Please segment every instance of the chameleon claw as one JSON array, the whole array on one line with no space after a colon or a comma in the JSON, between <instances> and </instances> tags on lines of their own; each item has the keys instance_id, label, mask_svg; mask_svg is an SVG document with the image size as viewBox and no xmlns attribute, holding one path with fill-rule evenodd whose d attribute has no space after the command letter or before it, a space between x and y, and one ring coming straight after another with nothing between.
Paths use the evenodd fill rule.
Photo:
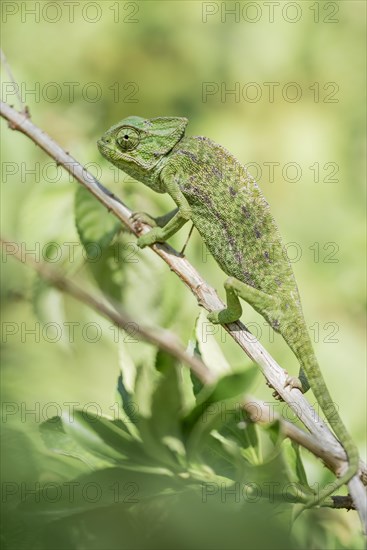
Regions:
<instances>
[{"instance_id":1,"label":"chameleon claw","mask_svg":"<svg viewBox=\"0 0 367 550\"><path fill-rule=\"evenodd\" d=\"M159 228L155 227L150 230L150 231L139 237L138 236L137 243L138 247L143 248L147 246L149 246L158 242L164 242L164 238L162 236L162 230Z\"/></svg>"},{"instance_id":2,"label":"chameleon claw","mask_svg":"<svg viewBox=\"0 0 367 550\"><path fill-rule=\"evenodd\" d=\"M270 388L274 390L272 393L272 397L277 400L281 401L285 401L283 399L274 387L269 381L266 381L266 385Z\"/></svg>"},{"instance_id":3,"label":"chameleon claw","mask_svg":"<svg viewBox=\"0 0 367 550\"><path fill-rule=\"evenodd\" d=\"M148 226L155 227L156 225L155 220L148 214L144 212L133 212L130 217L132 223L137 224L139 228L143 224L150 225Z\"/></svg>"},{"instance_id":4,"label":"chameleon claw","mask_svg":"<svg viewBox=\"0 0 367 550\"><path fill-rule=\"evenodd\" d=\"M300 382L299 378L287 375L284 385L284 388L288 387L289 385L291 390L295 388L303 392L303 389L301 381Z\"/></svg>"},{"instance_id":5,"label":"chameleon claw","mask_svg":"<svg viewBox=\"0 0 367 550\"><path fill-rule=\"evenodd\" d=\"M217 311L213 311L215 312L208 313L207 318L210 322L214 324L218 324L220 323L219 318L219 312Z\"/></svg>"},{"instance_id":6,"label":"chameleon claw","mask_svg":"<svg viewBox=\"0 0 367 550\"><path fill-rule=\"evenodd\" d=\"M303 393L303 389L301 381L297 377L289 376L287 372L288 371L285 371L286 377L286 379L283 387L285 388L289 386L291 390L295 388L299 390ZM284 401L284 400L279 393L275 390L272 394L272 395L275 399L280 401Z\"/></svg>"},{"instance_id":7,"label":"chameleon claw","mask_svg":"<svg viewBox=\"0 0 367 550\"><path fill-rule=\"evenodd\" d=\"M146 243L144 239L143 240L144 234L142 237L138 237L137 241L136 243L138 247L142 249L146 247L147 245L148 247L148 243Z\"/></svg>"},{"instance_id":8,"label":"chameleon claw","mask_svg":"<svg viewBox=\"0 0 367 550\"><path fill-rule=\"evenodd\" d=\"M273 398L279 401L284 401L280 394L279 394L275 389L273 393L272 391L272 394Z\"/></svg>"}]
</instances>

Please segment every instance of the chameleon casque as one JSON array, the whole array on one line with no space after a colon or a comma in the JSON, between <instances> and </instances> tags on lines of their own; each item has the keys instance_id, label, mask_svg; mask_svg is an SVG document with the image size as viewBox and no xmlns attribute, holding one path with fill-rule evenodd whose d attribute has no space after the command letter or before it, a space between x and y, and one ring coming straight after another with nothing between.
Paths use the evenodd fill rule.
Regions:
<instances>
[{"instance_id":1,"label":"chameleon casque","mask_svg":"<svg viewBox=\"0 0 367 550\"><path fill-rule=\"evenodd\" d=\"M332 487L323 489L305 507L317 504L354 476L358 469L359 459L357 449L334 406L317 361L304 319L297 285L269 206L255 181L242 164L224 148L205 137L184 137L188 119L179 117L161 117L148 119L131 115L110 128L97 143L102 155L120 169L159 193L168 193L177 205L175 210L157 219L143 213L133 214L133 220L151 224L153 228L138 239L138 245L143 248L156 242L164 242L182 227L187 221L191 220L218 264L229 277L225 283L227 309L211 312L207 318L214 323L227 324L239 320L242 310L238 296L247 302L262 315L275 331L281 334L298 359L301 367L299 379L288 377L285 385L307 391L310 386L322 410L347 453L349 464L347 470Z\"/></svg>"}]
</instances>

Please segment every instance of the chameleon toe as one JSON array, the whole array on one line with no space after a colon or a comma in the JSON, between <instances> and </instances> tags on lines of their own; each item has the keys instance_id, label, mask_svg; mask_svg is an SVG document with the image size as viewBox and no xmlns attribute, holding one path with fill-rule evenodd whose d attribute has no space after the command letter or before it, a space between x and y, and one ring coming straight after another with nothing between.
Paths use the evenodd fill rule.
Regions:
<instances>
[{"instance_id":1,"label":"chameleon toe","mask_svg":"<svg viewBox=\"0 0 367 550\"><path fill-rule=\"evenodd\" d=\"M290 387L290 389L295 389L293 388L299 389L302 393L303 391L303 389L301 381L300 382L299 378L291 376L287 376L284 386L285 387Z\"/></svg>"}]
</instances>

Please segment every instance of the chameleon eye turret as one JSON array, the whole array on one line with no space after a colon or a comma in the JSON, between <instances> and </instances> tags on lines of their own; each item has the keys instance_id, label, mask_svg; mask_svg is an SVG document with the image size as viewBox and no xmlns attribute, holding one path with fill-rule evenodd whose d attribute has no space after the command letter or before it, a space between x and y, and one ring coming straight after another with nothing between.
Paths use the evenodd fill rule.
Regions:
<instances>
[{"instance_id":1,"label":"chameleon eye turret","mask_svg":"<svg viewBox=\"0 0 367 550\"><path fill-rule=\"evenodd\" d=\"M122 127L118 133L116 139L117 144L122 151L130 151L136 148L140 141L140 134L138 130L134 128L126 126L128 127Z\"/></svg>"}]
</instances>

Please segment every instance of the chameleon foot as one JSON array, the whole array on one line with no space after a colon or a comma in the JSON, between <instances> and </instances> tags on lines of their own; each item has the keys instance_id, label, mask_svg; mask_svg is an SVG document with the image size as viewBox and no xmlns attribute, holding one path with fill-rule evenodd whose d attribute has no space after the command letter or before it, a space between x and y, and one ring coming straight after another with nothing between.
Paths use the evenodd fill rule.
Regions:
<instances>
[{"instance_id":1,"label":"chameleon foot","mask_svg":"<svg viewBox=\"0 0 367 550\"><path fill-rule=\"evenodd\" d=\"M303 392L303 387L301 382L299 378L295 377L289 376L287 372L285 371L287 375L286 380L284 384L284 388L290 385L290 389L296 388ZM273 391L272 395L275 399L280 401L284 401L280 394L274 388L274 393ZM273 387L269 384L268 383L269 387Z\"/></svg>"},{"instance_id":2,"label":"chameleon foot","mask_svg":"<svg viewBox=\"0 0 367 550\"><path fill-rule=\"evenodd\" d=\"M273 393L272 391L272 397L277 400L283 402L284 402L284 400L278 392L275 389Z\"/></svg>"},{"instance_id":3,"label":"chameleon foot","mask_svg":"<svg viewBox=\"0 0 367 550\"><path fill-rule=\"evenodd\" d=\"M207 319L214 324L229 324L234 322L238 320L238 315L234 314L230 311L227 309L222 310L213 311L207 315Z\"/></svg>"},{"instance_id":4,"label":"chameleon foot","mask_svg":"<svg viewBox=\"0 0 367 550\"><path fill-rule=\"evenodd\" d=\"M149 226L154 227L157 225L154 218L148 214L144 212L136 212L132 213L130 218L134 224L140 224L138 225L144 224L151 225Z\"/></svg>"},{"instance_id":5,"label":"chameleon foot","mask_svg":"<svg viewBox=\"0 0 367 550\"><path fill-rule=\"evenodd\" d=\"M283 402L284 402L284 400L280 394L278 392L271 384L267 382L267 386L274 390L272 393L272 397L276 400Z\"/></svg>"},{"instance_id":6,"label":"chameleon foot","mask_svg":"<svg viewBox=\"0 0 367 550\"><path fill-rule=\"evenodd\" d=\"M208 314L207 318L214 324L229 324L239 320L242 314L242 308L239 300L237 294L236 286L237 282L235 278L229 277L225 283L226 294L227 300L227 307L223 309L214 311Z\"/></svg>"},{"instance_id":7,"label":"chameleon foot","mask_svg":"<svg viewBox=\"0 0 367 550\"><path fill-rule=\"evenodd\" d=\"M164 237L162 234L162 229L158 227L154 227L147 233L137 238L137 244L139 248L143 248L147 246L149 246L156 243L157 242L164 242Z\"/></svg>"},{"instance_id":8,"label":"chameleon foot","mask_svg":"<svg viewBox=\"0 0 367 550\"><path fill-rule=\"evenodd\" d=\"M290 386L290 389L296 388L303 392L303 387L301 382L299 378L291 376L288 375L284 384L284 387L286 387Z\"/></svg>"}]
</instances>

